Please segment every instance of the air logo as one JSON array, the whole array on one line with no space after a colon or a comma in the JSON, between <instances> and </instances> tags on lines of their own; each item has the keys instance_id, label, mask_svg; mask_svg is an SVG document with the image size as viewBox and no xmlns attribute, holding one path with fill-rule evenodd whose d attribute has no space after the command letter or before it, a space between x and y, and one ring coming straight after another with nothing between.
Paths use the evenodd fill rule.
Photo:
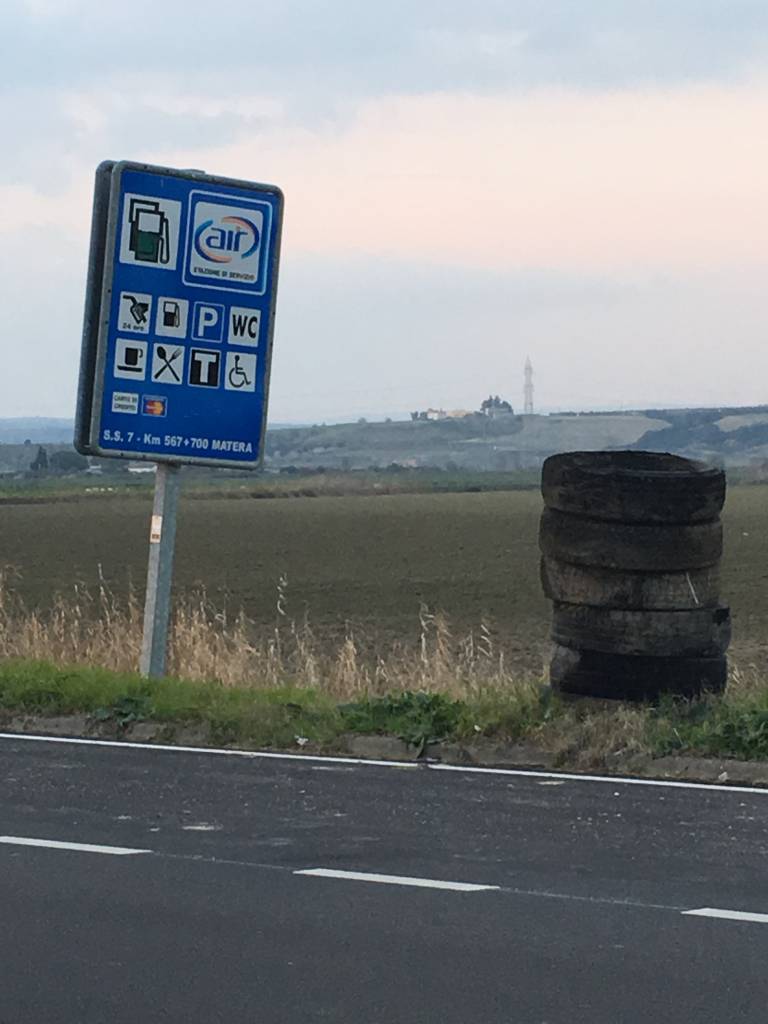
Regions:
<instances>
[{"instance_id":1,"label":"air logo","mask_svg":"<svg viewBox=\"0 0 768 1024\"><path fill-rule=\"evenodd\" d=\"M260 240L260 232L253 222L243 217L223 216L217 224L211 217L199 225L194 234L194 246L199 256L209 261L219 263L229 263L238 258L245 259L252 255L258 247Z\"/></svg>"},{"instance_id":2,"label":"air logo","mask_svg":"<svg viewBox=\"0 0 768 1024\"><path fill-rule=\"evenodd\" d=\"M241 307L231 307L229 313L228 343L254 347L258 346L261 314L260 310Z\"/></svg>"},{"instance_id":3,"label":"air logo","mask_svg":"<svg viewBox=\"0 0 768 1024\"><path fill-rule=\"evenodd\" d=\"M264 228L264 214L260 209L198 200L193 205L193 210L187 271L195 279L221 280L251 284L258 282L261 266L261 245Z\"/></svg>"}]
</instances>

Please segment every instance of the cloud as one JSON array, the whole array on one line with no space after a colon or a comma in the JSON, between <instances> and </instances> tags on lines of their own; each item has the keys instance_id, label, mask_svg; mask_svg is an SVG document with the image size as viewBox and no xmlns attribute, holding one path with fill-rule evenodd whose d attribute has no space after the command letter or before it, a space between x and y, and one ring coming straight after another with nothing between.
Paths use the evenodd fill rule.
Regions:
<instances>
[{"instance_id":1,"label":"cloud","mask_svg":"<svg viewBox=\"0 0 768 1024\"><path fill-rule=\"evenodd\" d=\"M60 226L47 218L41 222L5 230L2 237L5 256L3 266L3 372L0 376L0 403L7 416L26 415L73 415L79 356L87 250L87 239L74 232L61 220ZM3 217L14 205L24 208L24 194L16 194L14 203L7 194L0 193L0 209Z\"/></svg>"},{"instance_id":2,"label":"cloud","mask_svg":"<svg viewBox=\"0 0 768 1024\"><path fill-rule=\"evenodd\" d=\"M618 3L614 0L513 0L420 0L393 0L377 7L354 0L281 0L221 0L213 14L204 0L134 0L129 8L96 0L6 0L0 13L4 58L0 73L0 112L5 128L2 182L29 182L49 191L66 187L70 165L61 166L61 155L95 165L105 154L146 158L160 150L184 149L196 140L210 147L256 138L277 120L285 130L340 133L356 123L362 105L405 97L440 96L513 101L548 92L634 95L643 90L674 89L698 84L747 86L765 66L768 55L768 6L760 0L646 0L642 3ZM98 126L77 112L88 105L101 118Z\"/></svg>"},{"instance_id":3,"label":"cloud","mask_svg":"<svg viewBox=\"0 0 768 1024\"><path fill-rule=\"evenodd\" d=\"M4 50L0 104L5 146L0 178L0 241L6 254L4 324L13 349L0 388L6 412L68 414L73 404L94 166L104 157L139 159L280 184L288 197L271 412L275 419L334 418L339 412L404 411L427 403L463 407L493 388L519 404L519 369L527 353L534 359L540 398L547 406L758 401L768 366L764 357L768 150L762 129L768 110L768 5L759 0L583 0L476 0L393 0L378 8L352 0L326 2L222 0L214 12L199 0L137 0L129 7L90 0L6 0L0 14Z\"/></svg>"},{"instance_id":4,"label":"cloud","mask_svg":"<svg viewBox=\"0 0 768 1024\"><path fill-rule=\"evenodd\" d=\"M391 0L385 5L372 5L353 0L283 0L279 5L261 0L223 0L214 8L202 0L136 0L128 7L91 0L6 0L2 21L7 81L68 87L97 82L112 74L134 72L183 76L184 85L224 83L253 91L375 94L448 89L501 89L555 84L599 88L663 82L708 81L736 75L765 59L768 39L768 10L762 0L648 0L638 4L611 0L477 0L469 5L465 0Z\"/></svg>"},{"instance_id":5,"label":"cloud","mask_svg":"<svg viewBox=\"0 0 768 1024\"><path fill-rule=\"evenodd\" d=\"M518 408L522 398L522 367L527 354L533 359L538 407L557 408L756 403L763 401L768 355L764 341L768 331L763 274L754 270L668 273L608 269L600 273L456 267L359 254L302 254L289 247L284 253L278 302L270 407L272 420L334 421L341 417L401 413L429 405L457 408L473 407L489 392L504 394ZM6 302L4 308L4 372L0 377L0 402L7 415L71 415L74 406L88 240L65 227L21 229L7 236Z\"/></svg>"},{"instance_id":6,"label":"cloud","mask_svg":"<svg viewBox=\"0 0 768 1024\"><path fill-rule=\"evenodd\" d=\"M474 407L488 392L501 393L517 407L522 403L523 365L527 354L533 359L538 407L545 409L755 403L763 402L768 353L762 341L768 331L762 275L739 272L661 275L654 273L573 274L555 271L541 272L466 270L360 257L340 261L313 256L287 261L279 295L270 411L274 420L306 419L319 421L378 412L401 413L429 405L457 408Z\"/></svg>"},{"instance_id":7,"label":"cloud","mask_svg":"<svg viewBox=\"0 0 768 1024\"><path fill-rule=\"evenodd\" d=\"M768 142L757 128L768 116L768 82L729 86L693 86L672 90L588 94L551 90L504 98L438 94L362 101L348 126L313 130L281 127L224 147L198 148L162 154L219 173L274 180L286 191L286 246L319 255L358 252L457 266L595 269L615 267L698 268L747 263L765 265L764 232L754 227L768 220L768 201L764 186L768 170Z\"/></svg>"}]
</instances>

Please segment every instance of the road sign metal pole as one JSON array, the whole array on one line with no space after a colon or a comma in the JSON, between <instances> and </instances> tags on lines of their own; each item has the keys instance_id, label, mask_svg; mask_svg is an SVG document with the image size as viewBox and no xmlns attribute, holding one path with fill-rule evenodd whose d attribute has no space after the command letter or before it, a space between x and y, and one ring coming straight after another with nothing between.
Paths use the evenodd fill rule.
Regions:
<instances>
[{"instance_id":1,"label":"road sign metal pole","mask_svg":"<svg viewBox=\"0 0 768 1024\"><path fill-rule=\"evenodd\" d=\"M263 461L284 197L276 186L127 161L103 161L96 174L88 280L82 344L75 445L83 455L155 462L156 474L140 668L145 676L162 676L165 672L180 464L258 469Z\"/></svg>"},{"instance_id":2,"label":"road sign metal pole","mask_svg":"<svg viewBox=\"0 0 768 1024\"><path fill-rule=\"evenodd\" d=\"M172 463L157 463L150 534L149 555L140 671L144 676L159 677L165 673L176 526L176 520L180 465Z\"/></svg>"}]
</instances>

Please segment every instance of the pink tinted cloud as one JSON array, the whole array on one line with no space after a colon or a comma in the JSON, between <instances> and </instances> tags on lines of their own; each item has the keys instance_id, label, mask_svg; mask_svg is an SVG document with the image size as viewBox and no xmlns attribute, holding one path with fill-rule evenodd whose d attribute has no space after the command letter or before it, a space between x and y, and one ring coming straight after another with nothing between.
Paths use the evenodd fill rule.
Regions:
<instances>
[{"instance_id":1,"label":"pink tinted cloud","mask_svg":"<svg viewBox=\"0 0 768 1024\"><path fill-rule=\"evenodd\" d=\"M297 251L334 255L358 251L405 259L494 268L554 267L590 270L614 267L697 269L733 264L764 264L768 229L768 139L763 129L768 115L768 85L761 82L730 87L695 87L666 91L628 91L605 94L546 91L511 96L431 95L362 101L352 121L317 131L273 128L268 134L229 146L184 154L184 158L210 170L279 183L287 194L286 243Z\"/></svg>"}]
</instances>

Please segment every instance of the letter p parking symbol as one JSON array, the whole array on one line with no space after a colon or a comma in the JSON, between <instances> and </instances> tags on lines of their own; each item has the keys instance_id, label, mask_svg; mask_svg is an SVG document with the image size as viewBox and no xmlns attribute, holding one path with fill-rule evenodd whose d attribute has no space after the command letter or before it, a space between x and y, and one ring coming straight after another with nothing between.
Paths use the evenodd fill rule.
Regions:
<instances>
[{"instance_id":1,"label":"letter p parking symbol","mask_svg":"<svg viewBox=\"0 0 768 1024\"><path fill-rule=\"evenodd\" d=\"M220 342L223 336L224 322L224 305L195 302L193 316L192 337L196 340L211 342Z\"/></svg>"}]
</instances>

